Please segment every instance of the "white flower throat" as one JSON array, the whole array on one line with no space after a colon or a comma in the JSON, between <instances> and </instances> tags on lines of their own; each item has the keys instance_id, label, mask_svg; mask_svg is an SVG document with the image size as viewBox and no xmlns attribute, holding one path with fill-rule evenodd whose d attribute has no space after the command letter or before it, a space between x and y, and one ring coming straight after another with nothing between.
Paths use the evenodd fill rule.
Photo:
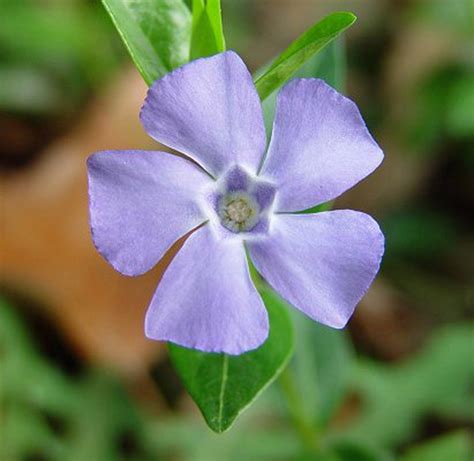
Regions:
<instances>
[{"instance_id":1,"label":"white flower throat","mask_svg":"<svg viewBox=\"0 0 474 461\"><path fill-rule=\"evenodd\" d=\"M223 174L216 184L216 189L211 193L212 199L212 204L218 223L232 233L246 233L257 235L268 232L269 224L272 206L275 196L276 190L274 186L268 182L250 174L242 167L235 165Z\"/></svg>"},{"instance_id":2,"label":"white flower throat","mask_svg":"<svg viewBox=\"0 0 474 461\"><path fill-rule=\"evenodd\" d=\"M249 193L242 191L232 192L226 194L221 198L218 209L218 213L221 219L222 224L228 229L234 232L241 232L250 231L257 224L260 211L260 207L253 197Z\"/></svg>"}]
</instances>

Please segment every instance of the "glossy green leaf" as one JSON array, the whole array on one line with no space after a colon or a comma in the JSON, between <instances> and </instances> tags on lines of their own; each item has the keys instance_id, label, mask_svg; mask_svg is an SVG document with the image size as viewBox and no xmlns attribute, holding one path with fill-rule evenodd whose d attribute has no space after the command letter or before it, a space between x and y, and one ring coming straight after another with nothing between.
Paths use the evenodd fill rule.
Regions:
<instances>
[{"instance_id":1,"label":"glossy green leaf","mask_svg":"<svg viewBox=\"0 0 474 461\"><path fill-rule=\"evenodd\" d=\"M327 45L355 22L356 18L352 13L346 12L339 12L328 16L313 26L296 40L279 56L276 59L265 72L256 79L255 83L261 99L263 100L279 87L285 83L305 62Z\"/></svg>"},{"instance_id":2,"label":"glossy green leaf","mask_svg":"<svg viewBox=\"0 0 474 461\"><path fill-rule=\"evenodd\" d=\"M218 51L225 51L225 41L222 22L222 17L221 0L207 0L207 14L209 18L213 30L214 30L217 47Z\"/></svg>"},{"instance_id":3,"label":"glossy green leaf","mask_svg":"<svg viewBox=\"0 0 474 461\"><path fill-rule=\"evenodd\" d=\"M189 51L191 31L191 15L183 0L101 0L112 19L132 58L147 84L151 84L155 80L161 77L173 69L187 62L189 58Z\"/></svg>"},{"instance_id":4,"label":"glossy green leaf","mask_svg":"<svg viewBox=\"0 0 474 461\"><path fill-rule=\"evenodd\" d=\"M209 427L216 432L222 432L229 429L239 414L250 405L263 390L276 378L286 365L290 357L293 347L293 335L288 312L283 302L270 290L262 288L260 292L268 310L270 321L270 333L268 339L260 348L238 356L205 353L171 344L169 346L171 359L187 390L200 409Z\"/></svg>"},{"instance_id":5,"label":"glossy green leaf","mask_svg":"<svg viewBox=\"0 0 474 461\"><path fill-rule=\"evenodd\" d=\"M191 51L190 52L191 59L196 59L200 57L209 56L221 52L225 50L225 41L223 32L221 10L221 4L220 0L193 0L192 7L193 11L192 26Z\"/></svg>"}]
</instances>

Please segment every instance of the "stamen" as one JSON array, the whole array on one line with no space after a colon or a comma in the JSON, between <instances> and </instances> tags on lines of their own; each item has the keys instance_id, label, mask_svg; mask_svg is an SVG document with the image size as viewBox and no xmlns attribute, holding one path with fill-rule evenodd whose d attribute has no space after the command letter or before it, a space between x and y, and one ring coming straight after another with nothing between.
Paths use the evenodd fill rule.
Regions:
<instances>
[{"instance_id":1,"label":"stamen","mask_svg":"<svg viewBox=\"0 0 474 461\"><path fill-rule=\"evenodd\" d=\"M227 206L225 210L226 215L229 219L238 223L242 223L246 221L252 214L252 210L244 199L237 199L230 202Z\"/></svg>"},{"instance_id":2,"label":"stamen","mask_svg":"<svg viewBox=\"0 0 474 461\"><path fill-rule=\"evenodd\" d=\"M238 232L249 231L257 224L260 208L255 200L248 193L240 191L229 193L222 198L219 207L219 214L222 223L225 227L234 232Z\"/></svg>"}]
</instances>

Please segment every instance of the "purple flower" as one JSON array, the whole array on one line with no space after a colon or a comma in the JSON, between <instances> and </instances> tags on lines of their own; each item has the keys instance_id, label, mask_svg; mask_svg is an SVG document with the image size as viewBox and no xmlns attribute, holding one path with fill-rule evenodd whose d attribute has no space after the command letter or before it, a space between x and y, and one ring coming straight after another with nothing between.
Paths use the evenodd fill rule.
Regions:
<instances>
[{"instance_id":1,"label":"purple flower","mask_svg":"<svg viewBox=\"0 0 474 461\"><path fill-rule=\"evenodd\" d=\"M88 161L91 229L96 248L114 268L125 275L137 276L150 270L178 238L195 229L167 269L153 297L146 316L145 331L149 338L168 341L205 351L238 354L259 347L268 336L269 324L266 309L250 278L246 250L261 275L283 298L312 319L335 328L343 328L378 271L384 247L384 238L376 222L364 213L347 210L302 214L296 212L335 198L371 173L382 162L382 152L369 133L355 104L318 79L294 79L281 89L278 98L272 137L268 150L260 101L246 66L235 52L225 52L209 58L198 59L157 80L150 89L141 112L141 120L146 130L154 139L184 154L194 161L159 151L107 151L93 154Z\"/></svg>"}]
</instances>

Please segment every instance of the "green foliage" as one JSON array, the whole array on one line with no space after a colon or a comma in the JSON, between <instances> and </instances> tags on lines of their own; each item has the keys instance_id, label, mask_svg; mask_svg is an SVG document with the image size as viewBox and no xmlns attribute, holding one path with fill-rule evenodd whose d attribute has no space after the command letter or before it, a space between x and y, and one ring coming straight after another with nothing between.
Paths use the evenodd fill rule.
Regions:
<instances>
[{"instance_id":1,"label":"green foliage","mask_svg":"<svg viewBox=\"0 0 474 461\"><path fill-rule=\"evenodd\" d=\"M395 461L395 458L389 453L379 447L375 447L366 443L362 444L353 442L351 443L345 443L337 444L332 448L333 452L333 461Z\"/></svg>"},{"instance_id":2,"label":"green foliage","mask_svg":"<svg viewBox=\"0 0 474 461\"><path fill-rule=\"evenodd\" d=\"M11 307L0 298L0 459L11 461L19 461L29 459L47 459L51 461L79 461L100 460L119 461L125 459L121 442L123 438L136 440L138 452L128 459L145 461L150 458L141 439L144 432L144 424L136 409L116 380L102 372L90 372L74 380L65 374L38 354L29 337L28 333Z\"/></svg>"},{"instance_id":3,"label":"green foliage","mask_svg":"<svg viewBox=\"0 0 474 461\"><path fill-rule=\"evenodd\" d=\"M474 119L473 115L474 99L474 75L473 68L464 75L453 81L448 93L446 120L446 129L451 136L460 138L467 137L474 137Z\"/></svg>"},{"instance_id":4,"label":"green foliage","mask_svg":"<svg viewBox=\"0 0 474 461\"><path fill-rule=\"evenodd\" d=\"M353 365L352 349L344 331L334 329L318 324L289 307L293 312L292 318L296 334L296 344L294 357L291 364L295 375L298 392L304 396L304 410L308 419L317 426L322 427L326 426L338 408L346 393Z\"/></svg>"},{"instance_id":5,"label":"green foliage","mask_svg":"<svg viewBox=\"0 0 474 461\"><path fill-rule=\"evenodd\" d=\"M268 69L254 81L256 86L262 101L274 91L286 82L304 63L323 48L354 23L357 18L351 13L341 12L331 14L313 26L292 43L288 48L275 59Z\"/></svg>"},{"instance_id":6,"label":"green foliage","mask_svg":"<svg viewBox=\"0 0 474 461\"><path fill-rule=\"evenodd\" d=\"M230 428L237 416L254 401L259 394L274 380L286 365L293 349L293 336L289 316L283 303L275 294L266 289L262 289L261 294L269 313L270 321L270 334L264 345L257 349L238 356L205 353L170 344L170 354L172 361L186 388L200 409L210 428L217 432L222 432Z\"/></svg>"},{"instance_id":7,"label":"green foliage","mask_svg":"<svg viewBox=\"0 0 474 461\"><path fill-rule=\"evenodd\" d=\"M102 0L138 69L148 85L173 69L187 62L189 58L189 50L191 35L191 15L187 7L182 0Z\"/></svg>"},{"instance_id":8,"label":"green foliage","mask_svg":"<svg viewBox=\"0 0 474 461\"><path fill-rule=\"evenodd\" d=\"M422 260L434 262L444 255L452 247L456 240L456 232L452 220L447 216L424 209L417 209L413 208L394 213L384 219L382 226L387 242L387 246L385 257L388 261L394 258L410 258L418 261Z\"/></svg>"},{"instance_id":9,"label":"green foliage","mask_svg":"<svg viewBox=\"0 0 474 461\"><path fill-rule=\"evenodd\" d=\"M192 5L192 32L190 56L191 59L208 56L225 51L225 40L223 32L221 12L221 4L220 0L193 0Z\"/></svg>"},{"instance_id":10,"label":"green foliage","mask_svg":"<svg viewBox=\"0 0 474 461\"><path fill-rule=\"evenodd\" d=\"M471 388L474 377L473 346L472 338L474 330L472 325L449 326L438 333L422 352L408 361L397 366L388 367L365 360L360 360L353 376L353 386L361 400L360 415L342 433L343 438L360 441L367 444L376 443L381 446L392 447L409 439L410 435L415 433L424 416L435 414L440 416L462 418L470 421L474 420L474 403Z\"/></svg>"},{"instance_id":11,"label":"green foliage","mask_svg":"<svg viewBox=\"0 0 474 461\"><path fill-rule=\"evenodd\" d=\"M456 139L472 138L474 134L474 124L472 114L472 106L474 102L474 82L472 64L454 63L436 69L421 81L414 95L414 108L411 116L407 117L405 130L407 131L409 141L416 147L421 148L421 153L434 154L439 152L437 148L448 137ZM453 156L459 153L454 151Z\"/></svg>"},{"instance_id":12,"label":"green foliage","mask_svg":"<svg viewBox=\"0 0 474 461\"><path fill-rule=\"evenodd\" d=\"M469 434L466 432L458 432L439 437L429 441L410 449L399 461L471 461L473 453Z\"/></svg>"},{"instance_id":13,"label":"green foliage","mask_svg":"<svg viewBox=\"0 0 474 461\"><path fill-rule=\"evenodd\" d=\"M474 2L471 0L457 0L453 2L448 2L444 0L420 0L412 5L412 13L415 17L420 18L425 21L433 23L436 27L445 28L449 28L457 33L464 34L469 38L473 38L474 32Z\"/></svg>"},{"instance_id":14,"label":"green foliage","mask_svg":"<svg viewBox=\"0 0 474 461\"><path fill-rule=\"evenodd\" d=\"M341 333L323 328L307 330L296 322L296 358L292 367L302 402L308 409L308 414L325 407L327 398L334 403L334 394L347 394L347 381L361 398L360 408L347 427L338 425L328 426L328 420L317 418L326 451L319 456L302 456L300 443L290 425L278 410L282 400L274 388L261 397L242 417L242 423L227 433L217 435L195 420L180 416L149 421L144 418L114 378L98 371L87 371L76 377L67 376L37 353L25 329L12 308L5 303L0 303L0 427L0 459L19 461L33 455L51 460L87 461L93 459L145 461L159 459L207 460L237 461L243 459L251 461L305 459L324 461L394 461L380 446L397 446L413 437L423 415L435 413L445 418L474 419L472 398L469 387L473 377L472 350L472 329L464 326L452 326L434 335L432 341L415 358L395 367L364 361L357 362L347 347L347 341ZM426 442L406 452L401 461L468 461L469 445L465 434L461 433ZM306 362L300 360L302 349L306 355ZM299 379L306 380L306 385L300 388ZM321 390L314 396L318 382ZM329 405L333 414L336 407Z\"/></svg>"},{"instance_id":15,"label":"green foliage","mask_svg":"<svg viewBox=\"0 0 474 461\"><path fill-rule=\"evenodd\" d=\"M1 52L0 67L0 109L14 112L52 114L68 112L80 101L88 89L98 87L117 67L121 54L114 48L115 35L103 10L95 5L86 5L81 2L51 2L47 7L32 0L1 2L0 27L0 48Z\"/></svg>"},{"instance_id":16,"label":"green foliage","mask_svg":"<svg viewBox=\"0 0 474 461\"><path fill-rule=\"evenodd\" d=\"M267 393L241 417L240 424L235 425L232 430L219 434L212 432L207 427L192 420L181 417L157 421L149 429L147 438L156 453L160 453L165 460L176 459L184 461L280 461L297 460L300 452L300 444L290 427L273 425L268 417L273 415L272 410L273 402L269 402Z\"/></svg>"},{"instance_id":17,"label":"green foliage","mask_svg":"<svg viewBox=\"0 0 474 461\"><path fill-rule=\"evenodd\" d=\"M225 43L222 25L220 0L193 0L192 7L192 16L184 0L102 0L126 46L135 64L148 85L172 70L184 64L190 59L211 55L225 50Z\"/></svg>"}]
</instances>

